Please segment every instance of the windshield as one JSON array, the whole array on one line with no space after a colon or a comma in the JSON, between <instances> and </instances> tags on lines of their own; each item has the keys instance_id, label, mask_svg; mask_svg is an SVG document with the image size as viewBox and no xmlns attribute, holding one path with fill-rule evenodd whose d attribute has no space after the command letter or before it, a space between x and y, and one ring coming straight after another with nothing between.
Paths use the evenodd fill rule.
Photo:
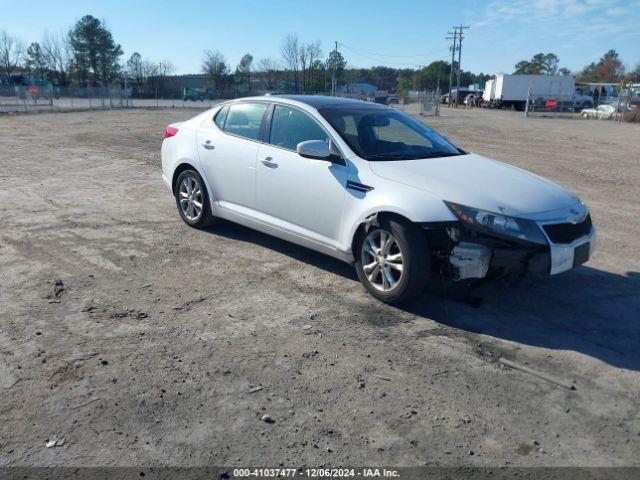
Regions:
<instances>
[{"instance_id":1,"label":"windshield","mask_svg":"<svg viewBox=\"0 0 640 480\"><path fill-rule=\"evenodd\" d=\"M459 155L466 154L426 125L395 109L372 108L367 106L357 107L338 106L318 109L320 113L333 127L357 155L368 160L399 160L420 159Z\"/></svg>"}]
</instances>

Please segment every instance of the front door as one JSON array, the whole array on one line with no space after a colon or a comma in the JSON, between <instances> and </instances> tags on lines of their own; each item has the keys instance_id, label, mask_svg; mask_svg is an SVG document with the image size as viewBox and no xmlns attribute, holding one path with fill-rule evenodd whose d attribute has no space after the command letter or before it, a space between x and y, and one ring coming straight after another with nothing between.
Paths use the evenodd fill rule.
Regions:
<instances>
[{"instance_id":1,"label":"front door","mask_svg":"<svg viewBox=\"0 0 640 480\"><path fill-rule=\"evenodd\" d=\"M281 225L291 231L330 245L335 244L338 239L349 167L345 165L301 157L296 151L297 143L309 140L321 140L330 142L330 137L324 128L307 113L297 108L276 104L273 110L269 139L259 147L256 169L256 209L272 218L274 224Z\"/></svg>"}]
</instances>

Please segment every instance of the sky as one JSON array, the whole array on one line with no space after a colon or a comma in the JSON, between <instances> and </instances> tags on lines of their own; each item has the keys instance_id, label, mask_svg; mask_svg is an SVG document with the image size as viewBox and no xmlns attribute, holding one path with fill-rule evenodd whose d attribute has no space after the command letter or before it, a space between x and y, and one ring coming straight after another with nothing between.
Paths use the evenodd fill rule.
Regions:
<instances>
[{"instance_id":1,"label":"sky","mask_svg":"<svg viewBox=\"0 0 640 480\"><path fill-rule=\"evenodd\" d=\"M350 66L361 67L384 65L398 68L423 66L440 59L450 59L449 40L444 39L455 24L469 26L465 31L462 50L462 68L476 73L511 73L517 61L530 59L537 52L554 52L560 59L560 66L577 72L590 62L597 61L609 48L618 51L628 70L640 63L640 0L491 0L487 2L464 0L451 1L409 0L382 1L288 0L183 0L75 1L29 0L28 9L16 0L0 0L0 29L27 42L42 40L44 32L57 33L68 31L81 16L90 14L104 21L124 51L123 62L136 50L145 59L156 61L168 60L173 64L177 73L199 73L204 50L221 51L233 70L244 53L251 53L256 60L265 57L280 59L280 47L286 34L295 33L302 42L320 40L325 55L339 42L339 49Z\"/></svg>"}]
</instances>

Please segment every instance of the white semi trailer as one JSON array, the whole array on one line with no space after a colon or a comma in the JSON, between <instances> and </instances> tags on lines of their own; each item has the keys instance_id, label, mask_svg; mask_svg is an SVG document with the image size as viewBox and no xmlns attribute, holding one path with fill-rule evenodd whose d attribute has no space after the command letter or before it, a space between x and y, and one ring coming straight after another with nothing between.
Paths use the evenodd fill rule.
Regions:
<instances>
[{"instance_id":1,"label":"white semi trailer","mask_svg":"<svg viewBox=\"0 0 640 480\"><path fill-rule=\"evenodd\" d=\"M565 76L557 75L507 75L503 74L487 81L483 95L483 103L487 106L494 108L512 108L524 110L528 96L532 102L543 103L550 98L554 98L560 103L567 102L573 104L575 95L575 78L569 75Z\"/></svg>"}]
</instances>

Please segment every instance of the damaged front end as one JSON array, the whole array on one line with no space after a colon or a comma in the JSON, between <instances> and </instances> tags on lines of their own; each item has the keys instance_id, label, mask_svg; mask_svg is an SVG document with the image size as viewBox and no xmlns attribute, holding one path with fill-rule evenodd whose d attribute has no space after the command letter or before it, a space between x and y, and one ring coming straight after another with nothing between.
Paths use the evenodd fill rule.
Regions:
<instances>
[{"instance_id":1,"label":"damaged front end","mask_svg":"<svg viewBox=\"0 0 640 480\"><path fill-rule=\"evenodd\" d=\"M589 259L595 247L595 233L588 210L584 204L580 202L568 208L536 214L534 218L524 218L489 212L449 202L444 202L458 220L434 224L423 224L429 238L435 272L454 282L498 278L513 282L528 272L544 273L553 275L577 267Z\"/></svg>"},{"instance_id":2,"label":"damaged front end","mask_svg":"<svg viewBox=\"0 0 640 480\"><path fill-rule=\"evenodd\" d=\"M444 224L423 224L431 247L433 272L452 282L502 279L513 282L521 277L527 272L537 272L548 273L550 268L550 255L548 246L514 239L508 239L469 228L461 222L448 222Z\"/></svg>"},{"instance_id":3,"label":"damaged front end","mask_svg":"<svg viewBox=\"0 0 640 480\"><path fill-rule=\"evenodd\" d=\"M455 282L500 278L512 283L528 272L552 274L558 272L554 267L554 256L557 264L560 250L567 247L557 245L549 239L547 226L538 220L510 216L500 213L489 212L449 202L444 202L458 220L435 226L432 224L423 226L429 231L430 245L435 249L434 264L441 275ZM590 218L584 206L584 217L580 224L588 227L592 237ZM587 260L576 256L572 268ZM577 237L571 241L580 242L581 228L575 228Z\"/></svg>"}]
</instances>

